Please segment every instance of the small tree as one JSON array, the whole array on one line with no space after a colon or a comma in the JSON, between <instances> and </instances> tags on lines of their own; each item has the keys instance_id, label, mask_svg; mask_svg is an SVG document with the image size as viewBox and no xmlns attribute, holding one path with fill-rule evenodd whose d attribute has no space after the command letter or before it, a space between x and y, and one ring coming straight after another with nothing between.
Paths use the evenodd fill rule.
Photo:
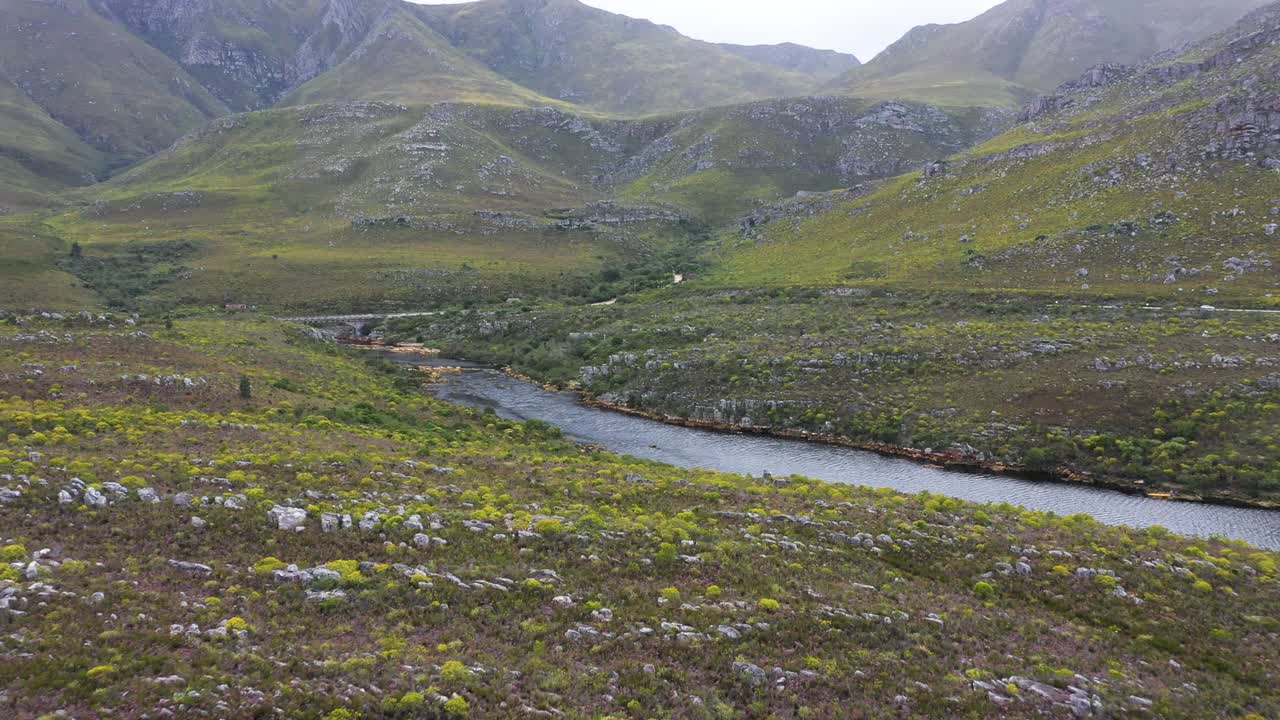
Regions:
<instances>
[{"instance_id":1,"label":"small tree","mask_svg":"<svg viewBox=\"0 0 1280 720\"><path fill-rule=\"evenodd\" d=\"M246 376L241 376L239 383L239 393L241 398L247 400L252 398L252 385L250 379Z\"/></svg>"},{"instance_id":2,"label":"small tree","mask_svg":"<svg viewBox=\"0 0 1280 720\"><path fill-rule=\"evenodd\" d=\"M79 260L82 256L82 248L81 244L77 241L72 243L70 250L70 258Z\"/></svg>"}]
</instances>

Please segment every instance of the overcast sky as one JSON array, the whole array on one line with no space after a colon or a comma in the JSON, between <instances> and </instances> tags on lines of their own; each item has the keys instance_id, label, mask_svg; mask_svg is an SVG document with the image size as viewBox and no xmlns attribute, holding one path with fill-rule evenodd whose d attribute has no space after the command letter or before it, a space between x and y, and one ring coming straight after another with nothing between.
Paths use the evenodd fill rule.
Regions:
<instances>
[{"instance_id":1,"label":"overcast sky","mask_svg":"<svg viewBox=\"0 0 1280 720\"><path fill-rule=\"evenodd\" d=\"M998 4L1002 0L583 0L587 5L672 26L685 35L708 41L747 44L767 44L793 42L813 47L852 52L865 62L914 26L931 23L953 23L969 19ZM430 4L450 2L455 0L416 0Z\"/></svg>"}]
</instances>

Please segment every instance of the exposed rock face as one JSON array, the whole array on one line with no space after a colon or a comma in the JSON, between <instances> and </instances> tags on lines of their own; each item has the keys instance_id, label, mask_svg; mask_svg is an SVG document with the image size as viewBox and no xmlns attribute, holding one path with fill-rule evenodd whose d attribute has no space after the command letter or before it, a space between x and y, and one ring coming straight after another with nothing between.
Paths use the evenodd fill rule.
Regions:
<instances>
[{"instance_id":1,"label":"exposed rock face","mask_svg":"<svg viewBox=\"0 0 1280 720\"><path fill-rule=\"evenodd\" d=\"M385 4L379 1L329 0L319 15L267 1L254 12L214 0L93 0L99 12L119 21L166 52L207 85L211 92L233 109L246 110L269 106L292 89L335 65L349 48L367 33ZM239 28L241 32L230 33L222 28Z\"/></svg>"}]
</instances>

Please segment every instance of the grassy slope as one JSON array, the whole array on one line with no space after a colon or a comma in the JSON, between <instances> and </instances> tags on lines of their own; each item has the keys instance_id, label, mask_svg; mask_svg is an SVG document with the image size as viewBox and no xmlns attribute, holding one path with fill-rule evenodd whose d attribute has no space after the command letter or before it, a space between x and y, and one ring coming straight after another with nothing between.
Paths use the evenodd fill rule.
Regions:
<instances>
[{"instance_id":1,"label":"grassy slope","mask_svg":"<svg viewBox=\"0 0 1280 720\"><path fill-rule=\"evenodd\" d=\"M5 260L0 265L0 306L11 308L37 308L57 310L88 306L98 300L93 292L84 288L78 279L58 267L58 263L67 257L69 245L46 227L32 224L26 217L12 218L0 217L0 256Z\"/></svg>"},{"instance_id":2,"label":"grassy slope","mask_svg":"<svg viewBox=\"0 0 1280 720\"><path fill-rule=\"evenodd\" d=\"M24 89L26 95L54 119L69 128L106 156L111 167L116 168L163 148L188 131L227 111L225 106L208 94L191 76L158 51L96 13L82 0L71 0L63 6L28 0L4 0L2 7L8 20L0 31L0 63L10 81Z\"/></svg>"},{"instance_id":3,"label":"grassy slope","mask_svg":"<svg viewBox=\"0 0 1280 720\"><path fill-rule=\"evenodd\" d=\"M85 184L87 179L104 172L105 162L101 154L87 145L69 129L54 120L7 79L0 75L0 206L12 211L28 209L46 204L48 195L69 185Z\"/></svg>"},{"instance_id":4,"label":"grassy slope","mask_svg":"<svg viewBox=\"0 0 1280 720\"><path fill-rule=\"evenodd\" d=\"M1137 64L1158 53L1202 38L1236 22L1248 11L1266 4L1266 0L1227 0L1221 3L1198 0L1081 0L1052 4L1039 0L1009 0L972 20L954 25L917 27L876 58L830 83L827 89L865 97L899 97L942 104L984 102L1017 107L1035 94L1048 92L1064 81L1074 79L1088 67L1103 62Z\"/></svg>"},{"instance_id":5,"label":"grassy slope","mask_svg":"<svg viewBox=\"0 0 1280 720\"><path fill-rule=\"evenodd\" d=\"M490 70L450 45L448 41L419 19L410 7L395 4L383 14L357 47L341 63L296 90L282 101L286 106L331 101L370 100L419 104L438 102L497 102L516 105L542 105L555 103Z\"/></svg>"},{"instance_id":6,"label":"grassy slope","mask_svg":"<svg viewBox=\"0 0 1280 720\"><path fill-rule=\"evenodd\" d=\"M181 281L148 293L166 301L211 302L227 297L276 306L420 304L460 293L499 299L530 293L539 282L556 292L609 265L651 274L633 261L676 262L658 258L686 241L689 227L631 225L564 232L553 227L566 211L614 196L626 204L681 207L697 223L729 221L748 211L755 200L777 201L800 190L827 190L921 163L972 142L982 128L981 114L902 106L886 115L882 106L842 98L765 102L686 115L626 121L570 114L551 108L523 109L500 105L446 104L423 108L380 103L317 105L258 112L224 118L122 175L76 196L77 205L49 219L50 227L98 255L119 253L132 244L185 240L199 244ZM351 228L355 218L413 217L414 229ZM919 124L916 130L889 127L900 120ZM507 214L497 221L478 216L481 211ZM491 278L507 278L485 289Z\"/></svg>"},{"instance_id":7,"label":"grassy slope","mask_svg":"<svg viewBox=\"0 0 1280 720\"><path fill-rule=\"evenodd\" d=\"M418 12L458 47L505 76L544 95L598 110L639 115L744 102L761 98L801 95L815 86L814 77L750 61L714 45L686 38L669 28L600 11L573 0L486 0L469 4L422 7Z\"/></svg>"},{"instance_id":8,"label":"grassy slope","mask_svg":"<svg viewBox=\"0 0 1280 720\"><path fill-rule=\"evenodd\" d=\"M170 709L230 716L272 714L380 720L411 716L514 718L548 711L571 720L608 716L825 718L894 715L903 704L920 716L1032 718L1058 712L1071 685L1093 696L1109 715L1129 714L1146 700L1162 718L1270 717L1280 710L1269 684L1276 668L1277 556L1236 544L1099 526L1091 521L792 479L784 484L668 467L577 448L537 425L507 422L426 399L413 381L399 380L275 323L194 318L130 328L116 318L91 324L36 321L0 334L0 470L49 482L0 481L22 495L0 509L6 632L0 640L0 688L10 717L28 720L56 710L130 720ZM60 506L56 495L76 477L109 496L108 482L122 483L127 495L95 508L78 495ZM269 527L265 510L279 503L304 509L306 530L285 532ZM375 528L321 533L320 512L370 515ZM290 583L271 575L286 564L333 567L334 578ZM416 514L441 543L420 550L405 522ZM136 499L139 487L153 488L164 501L151 505ZM183 571L168 561L199 562L209 571ZM1076 567L1115 573L1103 580L1077 574ZM239 397L239 377L250 378L252 399ZM191 508L173 503L179 492L199 498ZM839 540L860 532L872 548ZM33 342L42 329L65 341ZM1027 575L998 571L1020 560ZM29 567L44 586L19 578Z\"/></svg>"},{"instance_id":9,"label":"grassy slope","mask_svg":"<svg viewBox=\"0 0 1280 720\"><path fill-rule=\"evenodd\" d=\"M1229 139L1214 129L1223 118L1207 105L1207 98L1230 97L1243 79L1280 62L1273 48L1261 48L1246 62L1171 85L1140 79L1078 96L1076 107L1022 126L956 156L947 175L930 179L908 174L886 183L871 196L799 224L777 223L757 238L737 240L715 282L733 285L863 282L875 286L973 287L1050 290L1096 296L1100 293L1173 296L1190 303L1211 302L1216 294L1262 304L1277 286L1271 271L1232 272L1228 261L1271 250L1265 231L1279 188L1275 174L1248 160L1202 158L1198 150L1210 142ZM1195 271L1165 283L1168 273L1184 266ZM1170 169L1168 157L1178 157L1178 165Z\"/></svg>"}]
</instances>

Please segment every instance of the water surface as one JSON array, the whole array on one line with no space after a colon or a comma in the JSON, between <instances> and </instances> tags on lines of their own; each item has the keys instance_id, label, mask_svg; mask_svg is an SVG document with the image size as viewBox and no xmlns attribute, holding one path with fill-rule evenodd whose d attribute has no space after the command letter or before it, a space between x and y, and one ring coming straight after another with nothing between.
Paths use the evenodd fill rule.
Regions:
<instances>
[{"instance_id":1,"label":"water surface","mask_svg":"<svg viewBox=\"0 0 1280 720\"><path fill-rule=\"evenodd\" d=\"M514 420L538 419L560 427L569 437L619 453L681 466L755 475L768 471L776 475L797 474L829 481L893 489L909 493L927 491L976 502L1002 502L1065 515L1085 512L1104 523L1140 527L1160 525L1182 534L1225 537L1244 540L1261 547L1280 549L1280 511L1164 501L1086 486L1037 481L1002 475L950 471L856 449L754 435L739 435L681 427L586 406L573 393L549 391L491 370L473 368L450 376L435 390L438 398L469 406L493 409L499 416ZM390 359L413 364L458 364L410 355L397 355Z\"/></svg>"}]
</instances>

